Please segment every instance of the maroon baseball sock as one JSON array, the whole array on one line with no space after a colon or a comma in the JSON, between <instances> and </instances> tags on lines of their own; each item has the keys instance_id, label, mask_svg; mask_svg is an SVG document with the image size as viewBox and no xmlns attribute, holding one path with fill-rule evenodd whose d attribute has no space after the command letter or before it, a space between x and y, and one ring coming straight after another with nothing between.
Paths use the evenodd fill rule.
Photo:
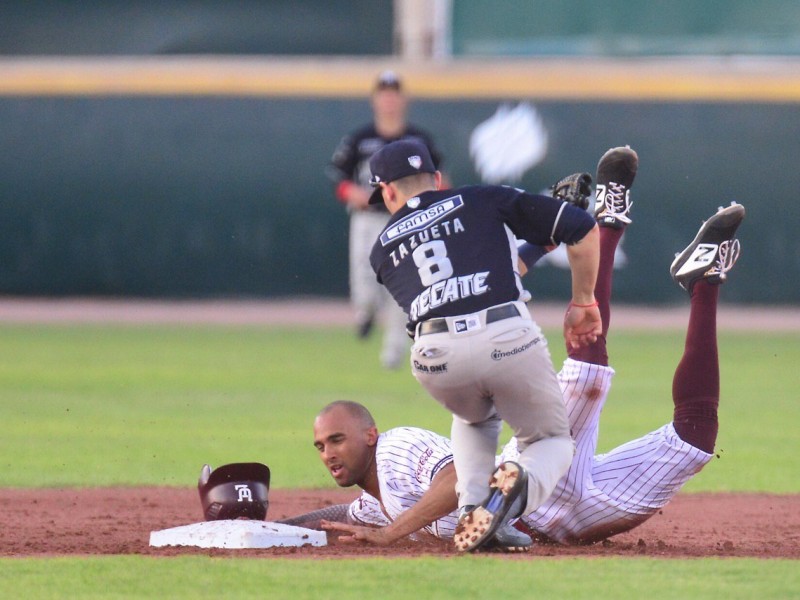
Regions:
<instances>
[{"instance_id":1,"label":"maroon baseball sock","mask_svg":"<svg viewBox=\"0 0 800 600\"><path fill-rule=\"evenodd\" d=\"M610 324L610 305L614 259L616 249L625 229L616 229L608 227L600 227L599 232L600 255L598 276L595 288L595 298L598 302L602 320L602 333L595 342L585 347L574 349L567 347L568 356L574 360L605 366L608 366L607 344L606 339Z\"/></svg>"},{"instance_id":2,"label":"maroon baseball sock","mask_svg":"<svg viewBox=\"0 0 800 600\"><path fill-rule=\"evenodd\" d=\"M717 306L719 287L700 280L693 286L689 322L687 330L684 354L675 372L673 380L674 426L681 439L707 453L713 452L718 430L718 419L717 412L719 404L720 384L716 326Z\"/></svg>"}]
</instances>

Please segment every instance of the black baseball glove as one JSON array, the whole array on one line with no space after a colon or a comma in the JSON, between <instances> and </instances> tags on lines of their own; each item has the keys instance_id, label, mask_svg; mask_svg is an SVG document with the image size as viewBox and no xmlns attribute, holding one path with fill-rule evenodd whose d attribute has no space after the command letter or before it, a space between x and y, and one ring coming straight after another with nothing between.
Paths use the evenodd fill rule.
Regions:
<instances>
[{"instance_id":1,"label":"black baseball glove","mask_svg":"<svg viewBox=\"0 0 800 600\"><path fill-rule=\"evenodd\" d=\"M553 197L564 201L586 210L589 205L589 199L592 193L591 185L593 180L589 173L574 173L562 179L551 187Z\"/></svg>"}]
</instances>

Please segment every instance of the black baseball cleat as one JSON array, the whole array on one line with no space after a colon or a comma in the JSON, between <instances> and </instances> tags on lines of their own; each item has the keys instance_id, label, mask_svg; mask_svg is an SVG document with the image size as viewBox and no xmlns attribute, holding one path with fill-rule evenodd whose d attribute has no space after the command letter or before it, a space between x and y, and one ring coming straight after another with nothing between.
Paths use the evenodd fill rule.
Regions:
<instances>
[{"instance_id":1,"label":"black baseball cleat","mask_svg":"<svg viewBox=\"0 0 800 600\"><path fill-rule=\"evenodd\" d=\"M527 473L519 464L509 461L500 464L494 472L490 480L490 492L486 499L477 507L467 507L463 510L454 534L454 541L457 552L473 552L486 547L497 551L505 548L509 551L514 551L520 547L529 547L532 543L530 537L520 532L520 536L513 535L509 521L520 516L524 510L527 503Z\"/></svg>"},{"instance_id":2,"label":"black baseball cleat","mask_svg":"<svg viewBox=\"0 0 800 600\"><path fill-rule=\"evenodd\" d=\"M369 317L358 323L356 327L356 337L361 340L366 340L370 335L372 331L374 326L375 320L374 316L369 316Z\"/></svg>"},{"instance_id":3,"label":"black baseball cleat","mask_svg":"<svg viewBox=\"0 0 800 600\"><path fill-rule=\"evenodd\" d=\"M720 207L714 215L704 222L695 238L681 253L677 254L670 268L671 277L685 290L691 294L694 284L703 278L713 284L721 284L726 280L728 272L739 258L740 252L740 243L734 236L745 215L745 207L732 201L729 207Z\"/></svg>"},{"instance_id":4,"label":"black baseball cleat","mask_svg":"<svg viewBox=\"0 0 800 600\"><path fill-rule=\"evenodd\" d=\"M630 199L630 189L633 184L638 168L638 154L628 146L611 148L602 156L597 166L596 195L594 214L599 225L620 229L631 223L629 214L632 203Z\"/></svg>"}]
</instances>

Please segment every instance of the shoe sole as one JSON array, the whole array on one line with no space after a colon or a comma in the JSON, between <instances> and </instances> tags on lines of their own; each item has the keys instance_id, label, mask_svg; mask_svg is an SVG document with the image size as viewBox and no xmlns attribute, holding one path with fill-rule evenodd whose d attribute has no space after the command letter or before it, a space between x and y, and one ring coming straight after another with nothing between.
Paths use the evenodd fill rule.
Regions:
<instances>
[{"instance_id":1,"label":"shoe sole","mask_svg":"<svg viewBox=\"0 0 800 600\"><path fill-rule=\"evenodd\" d=\"M609 182L601 182L600 177L601 168L608 168L607 165L623 163L626 164L627 170L632 173L630 183L614 181L614 183L625 185L626 189L632 187L633 182L637 173L639 161L638 155L634 150L627 146L612 148L605 152L599 161L596 169L597 183L605 185Z\"/></svg>"},{"instance_id":2,"label":"shoe sole","mask_svg":"<svg viewBox=\"0 0 800 600\"><path fill-rule=\"evenodd\" d=\"M532 538L530 543L523 545L504 545L497 541L496 537L484 543L478 552L495 553L517 553L528 552L532 545Z\"/></svg>"},{"instance_id":3,"label":"shoe sole","mask_svg":"<svg viewBox=\"0 0 800 600\"><path fill-rule=\"evenodd\" d=\"M495 470L490 481L491 492L488 498L479 506L469 513L459 522L454 535L454 542L457 552L473 552L481 548L490 540L505 517L511 505L516 499L525 483L525 478L520 478L521 467L514 462L507 462L502 464Z\"/></svg>"},{"instance_id":4,"label":"shoe sole","mask_svg":"<svg viewBox=\"0 0 800 600\"><path fill-rule=\"evenodd\" d=\"M712 262L719 245L726 240L732 240L746 213L744 206L739 204L731 204L730 206L720 209L704 223L691 243L680 253L674 259L670 267L670 275L680 286L688 291L691 286L685 288L679 279L684 276L690 276L692 272L708 267ZM684 273L678 273L682 268L686 266L697 249L708 246L702 253L712 258L707 261L697 258L697 266ZM728 230L713 238L707 235L711 229ZM725 277L721 277L716 283L723 281ZM703 278L701 274L697 279ZM701 241L707 237L706 241Z\"/></svg>"},{"instance_id":5,"label":"shoe sole","mask_svg":"<svg viewBox=\"0 0 800 600\"><path fill-rule=\"evenodd\" d=\"M596 170L596 192L595 196L596 202L602 193L607 193L608 184L613 183L624 186L627 194L631 188L637 174L639 161L637 153L628 146L612 148L605 152L599 161ZM599 209L596 204L593 213L599 225L619 229L631 223L631 219L625 215L605 212L605 205ZM625 169L630 173L629 181L615 181L609 178L607 182L602 180L606 178L601 176L601 170L615 170L619 164L625 165Z\"/></svg>"},{"instance_id":6,"label":"shoe sole","mask_svg":"<svg viewBox=\"0 0 800 600\"><path fill-rule=\"evenodd\" d=\"M486 543L479 549L472 552L489 553L517 554L530 552L530 546L496 546Z\"/></svg>"}]
</instances>

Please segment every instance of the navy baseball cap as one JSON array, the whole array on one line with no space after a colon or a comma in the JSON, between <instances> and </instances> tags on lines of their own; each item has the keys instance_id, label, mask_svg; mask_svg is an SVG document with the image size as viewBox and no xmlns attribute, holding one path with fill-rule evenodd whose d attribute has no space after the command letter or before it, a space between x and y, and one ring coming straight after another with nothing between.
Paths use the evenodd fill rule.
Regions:
<instances>
[{"instance_id":1,"label":"navy baseball cap","mask_svg":"<svg viewBox=\"0 0 800 600\"><path fill-rule=\"evenodd\" d=\"M389 183L402 178L421 173L435 173L436 169L427 146L420 141L413 139L404 139L387 144L372 156L370 160L370 168L372 175L370 185L375 188L369 200L369 204L383 204L383 199L380 183Z\"/></svg>"},{"instance_id":2,"label":"navy baseball cap","mask_svg":"<svg viewBox=\"0 0 800 600\"><path fill-rule=\"evenodd\" d=\"M395 72L388 70L380 73L375 83L374 87L375 91L379 90L390 89L400 91L402 88L401 80Z\"/></svg>"}]
</instances>

